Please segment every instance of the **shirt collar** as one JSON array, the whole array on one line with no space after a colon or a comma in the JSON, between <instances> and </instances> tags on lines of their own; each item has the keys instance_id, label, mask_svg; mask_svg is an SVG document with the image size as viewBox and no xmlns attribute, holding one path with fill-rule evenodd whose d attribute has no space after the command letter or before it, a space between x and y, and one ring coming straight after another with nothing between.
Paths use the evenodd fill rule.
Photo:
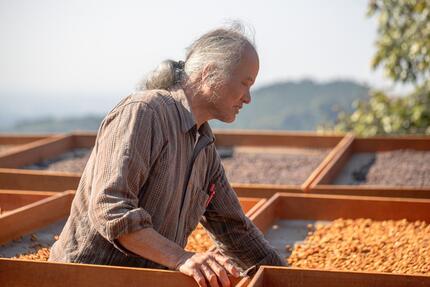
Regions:
<instances>
[{"instance_id":1,"label":"shirt collar","mask_svg":"<svg viewBox=\"0 0 430 287\"><path fill-rule=\"evenodd\" d=\"M181 129L183 133L186 133L193 129L196 131L197 125L190 106L184 91L180 86L176 85L171 90L171 96L175 99L175 103L179 112L180 119L181 125ZM200 126L199 133L206 136L213 142L215 139L212 131L207 121Z\"/></svg>"}]
</instances>

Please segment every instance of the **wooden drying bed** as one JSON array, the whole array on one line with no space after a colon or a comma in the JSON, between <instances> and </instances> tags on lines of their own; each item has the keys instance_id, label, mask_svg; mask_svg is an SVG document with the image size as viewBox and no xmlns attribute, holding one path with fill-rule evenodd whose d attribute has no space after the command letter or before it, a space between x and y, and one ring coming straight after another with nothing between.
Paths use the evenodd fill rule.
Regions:
<instances>
[{"instance_id":1,"label":"wooden drying bed","mask_svg":"<svg viewBox=\"0 0 430 287\"><path fill-rule=\"evenodd\" d=\"M321 287L407 287L419 287L430 286L430 276L417 276L393 274L379 273L349 272L298 269L279 267L261 266L247 287L263 287L267 286L274 287L312 287L316 286Z\"/></svg>"},{"instance_id":2,"label":"wooden drying bed","mask_svg":"<svg viewBox=\"0 0 430 287\"><path fill-rule=\"evenodd\" d=\"M261 230L266 234L266 239L283 255L288 255L288 251L284 251L286 243L293 245L303 240L307 234L307 229L309 222L323 222L334 220L339 218L350 219L366 218L377 221L392 220L424 221L430 223L430 199L416 199L348 196L299 194L283 193L278 193L270 199L255 213L250 218L256 225ZM300 229L301 235L297 236L295 234L295 230Z\"/></svg>"},{"instance_id":3,"label":"wooden drying bed","mask_svg":"<svg viewBox=\"0 0 430 287\"><path fill-rule=\"evenodd\" d=\"M353 155L357 153L372 153L390 151L408 150L425 151L430 152L430 137L422 136L405 136L401 137L396 137L351 138L339 147L338 153L332 159L322 170L319 175L315 177L308 187L306 191L319 194L338 194L353 195L376 196L403 197L426 198L430 198L430 186L407 186L373 185L346 185L332 184L336 179ZM387 169L396 168L395 166L387 167Z\"/></svg>"},{"instance_id":4,"label":"wooden drying bed","mask_svg":"<svg viewBox=\"0 0 430 287\"><path fill-rule=\"evenodd\" d=\"M19 260L5 259L0 258L0 286L17 287L27 286L50 287L92 287L96 286L111 287L123 286L132 287L153 286L192 287L197 285L193 278L176 271L169 271L153 269L122 267L80 264L41 262ZM234 287L240 279L230 278Z\"/></svg>"},{"instance_id":5,"label":"wooden drying bed","mask_svg":"<svg viewBox=\"0 0 430 287\"><path fill-rule=\"evenodd\" d=\"M5 205L8 212L0 216L0 244L6 243L21 236L34 232L58 221L66 218L69 214L75 191L72 190L63 192L38 192L8 191L0 192L0 199L5 199ZM244 211L248 217L255 213L264 203L265 199L255 198L239 198L240 203Z\"/></svg>"},{"instance_id":6,"label":"wooden drying bed","mask_svg":"<svg viewBox=\"0 0 430 287\"><path fill-rule=\"evenodd\" d=\"M256 131L219 131L215 130L216 144L219 147L244 147L286 149L333 149L342 139L342 135L322 136L311 133L272 132ZM73 134L54 135L49 138L37 141L16 152L10 152L0 157L0 168L5 168L4 172L8 172L23 173L17 168L20 168L52 159L71 151L75 149L93 147L96 137L96 133L71 133ZM44 174L80 178L81 172L76 172L40 170L26 170L28 176ZM281 186L286 189L303 189L309 180L307 179L301 184L272 184L277 186ZM308 177L314 177L323 167L328 162L329 154Z\"/></svg>"}]
</instances>

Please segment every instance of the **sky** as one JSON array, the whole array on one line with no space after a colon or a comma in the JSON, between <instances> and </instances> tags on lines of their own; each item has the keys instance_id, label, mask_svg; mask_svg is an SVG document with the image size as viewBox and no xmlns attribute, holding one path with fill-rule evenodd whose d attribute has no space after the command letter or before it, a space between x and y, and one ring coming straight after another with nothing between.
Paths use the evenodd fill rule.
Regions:
<instances>
[{"instance_id":1,"label":"sky","mask_svg":"<svg viewBox=\"0 0 430 287\"><path fill-rule=\"evenodd\" d=\"M186 47L202 34L233 20L241 20L255 31L255 39L260 58L260 72L255 84L256 88L278 81L310 78L318 81L328 81L336 79L350 79L376 87L391 88L391 82L384 79L382 71L371 71L370 62L375 50L374 44L377 30L377 19L366 17L367 0L337 0L229 1L225 0L211 1L168 1L164 0L150 1L123 0L119 1L69 0L0 0L0 94L2 105L0 112L9 116L24 115L38 112L72 114L77 111L90 113L104 111L133 90L140 79L166 58L184 60Z\"/></svg>"}]
</instances>

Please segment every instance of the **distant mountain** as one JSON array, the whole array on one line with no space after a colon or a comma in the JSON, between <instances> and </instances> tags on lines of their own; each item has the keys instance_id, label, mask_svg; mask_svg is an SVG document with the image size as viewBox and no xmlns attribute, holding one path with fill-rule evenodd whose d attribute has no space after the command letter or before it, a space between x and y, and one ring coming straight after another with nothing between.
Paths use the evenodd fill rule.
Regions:
<instances>
[{"instance_id":1,"label":"distant mountain","mask_svg":"<svg viewBox=\"0 0 430 287\"><path fill-rule=\"evenodd\" d=\"M5 131L15 132L36 133L56 133L69 132L77 130L86 131L97 131L103 118L101 116L91 115L86 116L78 117L69 117L60 119L56 118L46 117L48 118L39 118L34 120L30 120L20 121L11 128Z\"/></svg>"},{"instance_id":2,"label":"distant mountain","mask_svg":"<svg viewBox=\"0 0 430 287\"><path fill-rule=\"evenodd\" d=\"M245 106L233 124L227 124L217 121L211 121L212 127L229 129L233 128L254 129L295 130L315 130L318 125L322 123L335 120L339 111L352 111L352 104L355 100L368 98L369 87L352 81L333 81L325 83L318 83L311 80L304 80L295 82L290 81L271 84L253 91L252 96L251 104Z\"/></svg>"},{"instance_id":3,"label":"distant mountain","mask_svg":"<svg viewBox=\"0 0 430 287\"><path fill-rule=\"evenodd\" d=\"M211 126L215 128L232 129L232 128L249 129L295 130L315 130L318 124L335 120L339 110L351 111L353 101L368 98L369 87L353 81L333 81L325 83L318 83L311 80L303 80L298 82L289 81L276 83L259 88L253 91L251 104L244 107L234 123L228 124L217 121L211 121ZM66 132L76 130L96 131L101 123L103 116L96 116L90 115L81 117L55 118L41 118L33 120L20 121L10 128L2 129L3 131L18 132Z\"/></svg>"}]
</instances>

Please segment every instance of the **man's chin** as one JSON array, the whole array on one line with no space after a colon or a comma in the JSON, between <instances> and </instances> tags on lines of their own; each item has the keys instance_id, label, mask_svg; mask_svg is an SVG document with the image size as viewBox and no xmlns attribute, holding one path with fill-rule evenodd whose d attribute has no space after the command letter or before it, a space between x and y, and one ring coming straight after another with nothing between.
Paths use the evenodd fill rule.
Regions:
<instances>
[{"instance_id":1,"label":"man's chin","mask_svg":"<svg viewBox=\"0 0 430 287\"><path fill-rule=\"evenodd\" d=\"M232 116L234 117L228 117L221 119L220 120L225 123L231 123L235 121L236 117L236 115Z\"/></svg>"}]
</instances>

